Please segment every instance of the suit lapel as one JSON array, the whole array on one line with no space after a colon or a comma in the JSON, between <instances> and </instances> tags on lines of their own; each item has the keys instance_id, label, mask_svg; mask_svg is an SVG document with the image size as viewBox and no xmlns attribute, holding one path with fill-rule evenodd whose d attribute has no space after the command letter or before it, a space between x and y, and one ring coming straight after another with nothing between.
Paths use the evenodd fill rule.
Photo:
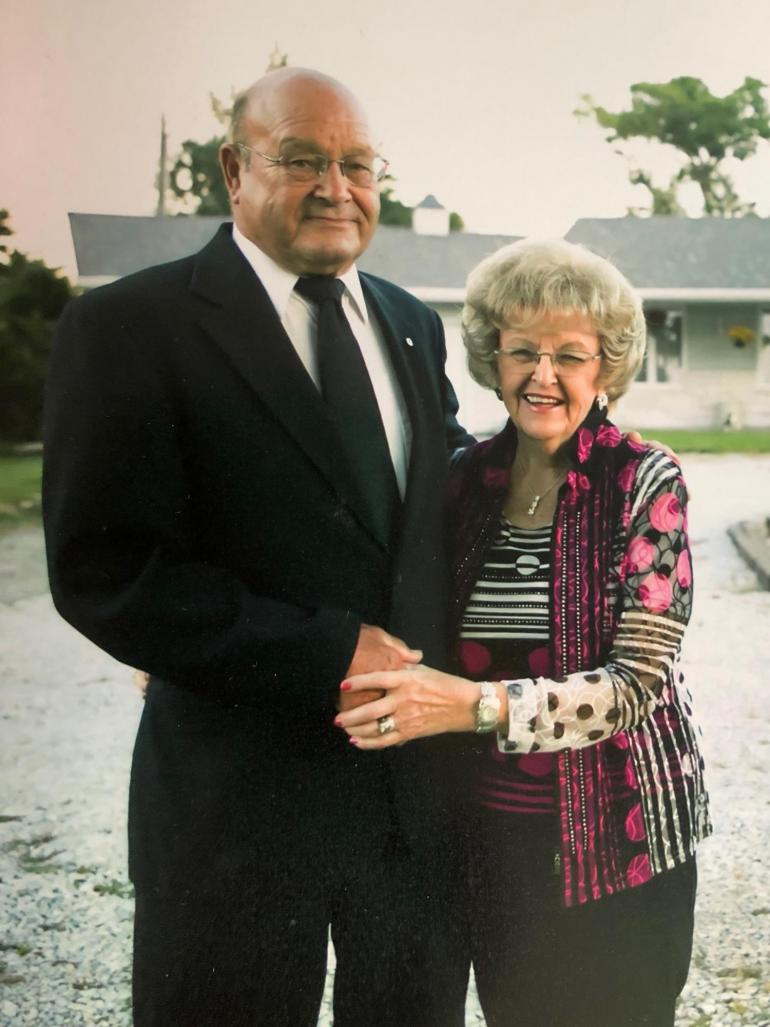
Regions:
<instances>
[{"instance_id":1,"label":"suit lapel","mask_svg":"<svg viewBox=\"0 0 770 1027\"><path fill-rule=\"evenodd\" d=\"M366 297L381 326L408 410L412 428L412 442L400 537L395 557L388 627L394 634L424 649L427 662L443 665L446 658L446 573L444 557L444 521L447 457L443 412L440 399L442 368L431 352L436 339L421 337L415 333L430 331L427 320L410 315L409 308L362 275Z\"/></svg>"},{"instance_id":2,"label":"suit lapel","mask_svg":"<svg viewBox=\"0 0 770 1027\"><path fill-rule=\"evenodd\" d=\"M260 281L232 241L229 225L223 225L213 239L197 256L190 288L192 294L207 301L198 305L197 320L205 332L225 353L236 369L363 525L371 532L363 499L345 458L336 430L316 387L303 365Z\"/></svg>"},{"instance_id":3,"label":"suit lapel","mask_svg":"<svg viewBox=\"0 0 770 1027\"><path fill-rule=\"evenodd\" d=\"M405 517L416 488L423 478L430 449L430 442L436 426L442 423L440 411L430 403L434 391L422 360L416 351L416 346L407 344L408 333L415 331L406 321L400 308L366 276L361 277L367 303L381 327L388 349L389 355L406 403L412 429L412 441L405 499Z\"/></svg>"}]
</instances>

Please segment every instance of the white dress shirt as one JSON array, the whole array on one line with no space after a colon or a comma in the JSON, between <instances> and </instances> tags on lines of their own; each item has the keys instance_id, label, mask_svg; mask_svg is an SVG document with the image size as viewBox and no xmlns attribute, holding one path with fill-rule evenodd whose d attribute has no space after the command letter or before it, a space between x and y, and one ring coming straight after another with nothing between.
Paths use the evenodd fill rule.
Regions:
<instances>
[{"instance_id":1,"label":"white dress shirt","mask_svg":"<svg viewBox=\"0 0 770 1027\"><path fill-rule=\"evenodd\" d=\"M412 433L405 402L389 356L380 326L369 315L357 269L353 266L338 278L346 286L342 298L342 306L352 331L359 344L376 396L401 498L405 493ZM299 276L282 268L242 234L234 224L233 239L262 283L292 344L315 385L319 387L317 348L317 313L314 305L293 290Z\"/></svg>"}]
</instances>

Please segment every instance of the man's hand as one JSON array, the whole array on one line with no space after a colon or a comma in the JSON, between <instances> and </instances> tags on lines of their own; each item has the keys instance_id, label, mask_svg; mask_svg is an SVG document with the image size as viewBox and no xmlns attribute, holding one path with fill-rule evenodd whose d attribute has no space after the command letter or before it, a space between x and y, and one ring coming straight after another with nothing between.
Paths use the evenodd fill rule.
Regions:
<instances>
[{"instance_id":1,"label":"man's hand","mask_svg":"<svg viewBox=\"0 0 770 1027\"><path fill-rule=\"evenodd\" d=\"M678 456L668 445L656 440L644 440L638 431L633 430L628 432L626 437L631 442L637 444L645 444L654 449L659 451L677 463L680 463Z\"/></svg>"},{"instance_id":2,"label":"man's hand","mask_svg":"<svg viewBox=\"0 0 770 1027\"><path fill-rule=\"evenodd\" d=\"M385 670L397 670L420 663L422 656L422 651L411 649L400 639L375 626L362 624L356 649L345 677ZM383 693L380 689L340 694L338 707L340 711L350 710L381 697Z\"/></svg>"}]
</instances>

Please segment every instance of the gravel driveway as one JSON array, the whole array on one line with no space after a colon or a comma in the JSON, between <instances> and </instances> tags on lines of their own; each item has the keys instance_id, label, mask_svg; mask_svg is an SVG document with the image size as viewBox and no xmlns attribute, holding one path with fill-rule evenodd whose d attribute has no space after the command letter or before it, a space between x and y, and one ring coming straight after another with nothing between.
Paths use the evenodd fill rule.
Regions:
<instances>
[{"instance_id":1,"label":"gravel driveway","mask_svg":"<svg viewBox=\"0 0 770 1027\"><path fill-rule=\"evenodd\" d=\"M131 749L141 703L127 672L58 619L43 588L40 532L28 527L0 537L0 967L0 1024L43 1027L130 1026L129 977L132 902L125 864L125 805ZM696 577L696 608L685 642L685 657L701 726L717 835L702 846L699 858L700 884L693 969L679 1009L678 1027L770 1026L770 829L770 728L764 692L770 660L770 593L758 591L754 577L743 566L724 532L730 522L770 514L770 457L695 457L683 460L691 492L691 525ZM473 993L468 995L467 1024L484 1024ZM328 990L320 1025L331 1024Z\"/></svg>"}]
</instances>

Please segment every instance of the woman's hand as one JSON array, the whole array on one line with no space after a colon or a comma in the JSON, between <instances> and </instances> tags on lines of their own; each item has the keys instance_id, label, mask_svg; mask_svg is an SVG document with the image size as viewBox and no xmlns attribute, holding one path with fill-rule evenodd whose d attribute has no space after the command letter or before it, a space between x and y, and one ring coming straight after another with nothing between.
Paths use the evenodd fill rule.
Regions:
<instances>
[{"instance_id":1,"label":"woman's hand","mask_svg":"<svg viewBox=\"0 0 770 1027\"><path fill-rule=\"evenodd\" d=\"M384 692L383 697L339 714L334 722L348 733L351 743L362 749L382 749L418 738L450 732L473 731L475 726L475 710L480 693L478 684L418 664L415 668L392 671L382 671L350 677L341 684L341 692L348 693L378 689ZM391 716L395 727L382 734L378 719Z\"/></svg>"}]
</instances>

